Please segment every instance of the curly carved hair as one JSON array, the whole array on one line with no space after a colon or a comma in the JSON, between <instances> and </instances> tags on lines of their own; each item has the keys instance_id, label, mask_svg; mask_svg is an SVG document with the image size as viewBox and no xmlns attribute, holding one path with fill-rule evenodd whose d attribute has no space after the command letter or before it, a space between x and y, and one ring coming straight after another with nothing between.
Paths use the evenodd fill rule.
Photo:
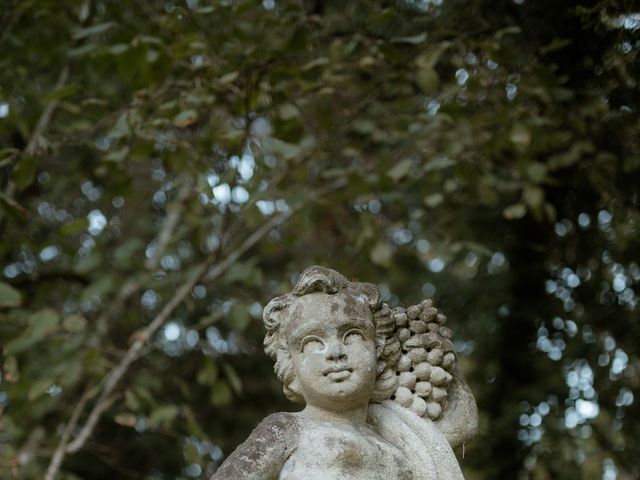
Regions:
<instances>
[{"instance_id":1,"label":"curly carved hair","mask_svg":"<svg viewBox=\"0 0 640 480\"><path fill-rule=\"evenodd\" d=\"M297 298L309 294L319 292L329 294L344 293L364 297L371 310L375 329L375 341L378 360L376 383L371 401L379 402L390 397L395 389L395 373L393 368L400 354L400 343L394 335L394 324L389 307L380 301L380 294L376 286L370 283L351 282L337 271L319 266L312 266L305 270L294 288L290 293L272 299L264 309L263 319L266 330L264 341L265 353L275 361L274 369L278 378L283 384L283 390L288 399L298 403L304 403L304 399L288 387L296 377L294 371L285 334L282 327L290 315L290 308Z\"/></svg>"}]
</instances>

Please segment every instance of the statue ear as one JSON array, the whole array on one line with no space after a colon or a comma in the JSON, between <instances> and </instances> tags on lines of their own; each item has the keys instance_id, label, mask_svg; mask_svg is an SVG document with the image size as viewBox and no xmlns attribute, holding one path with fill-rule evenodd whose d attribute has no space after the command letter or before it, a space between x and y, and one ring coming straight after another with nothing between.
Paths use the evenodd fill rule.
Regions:
<instances>
[{"instance_id":1,"label":"statue ear","mask_svg":"<svg viewBox=\"0 0 640 480\"><path fill-rule=\"evenodd\" d=\"M381 300L380 293L378 289L374 284L362 282L353 282L352 285L354 289L363 293L367 296L369 300L369 304L372 309L375 309L379 307Z\"/></svg>"},{"instance_id":2,"label":"statue ear","mask_svg":"<svg viewBox=\"0 0 640 480\"><path fill-rule=\"evenodd\" d=\"M296 375L294 373L294 377L292 381L284 387L285 395L291 400L298 403L304 403L304 398L302 394L299 382Z\"/></svg>"},{"instance_id":3,"label":"statue ear","mask_svg":"<svg viewBox=\"0 0 640 480\"><path fill-rule=\"evenodd\" d=\"M283 322L289 314L290 299L290 295L284 295L271 300L265 307L263 313L263 320L267 329L274 329L282 325Z\"/></svg>"},{"instance_id":4,"label":"statue ear","mask_svg":"<svg viewBox=\"0 0 640 480\"><path fill-rule=\"evenodd\" d=\"M288 387L291 390L295 393L299 395L301 395L300 385L298 380L297 375L295 375L293 381L289 383Z\"/></svg>"}]
</instances>

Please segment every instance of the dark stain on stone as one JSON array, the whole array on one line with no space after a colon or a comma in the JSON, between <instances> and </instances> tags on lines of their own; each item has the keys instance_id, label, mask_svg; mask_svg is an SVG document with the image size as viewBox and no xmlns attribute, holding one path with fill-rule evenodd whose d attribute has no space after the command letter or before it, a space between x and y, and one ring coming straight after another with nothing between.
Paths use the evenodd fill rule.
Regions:
<instances>
[{"instance_id":1,"label":"dark stain on stone","mask_svg":"<svg viewBox=\"0 0 640 480\"><path fill-rule=\"evenodd\" d=\"M337 455L336 460L339 466L347 472L352 472L360 470L364 465L364 460L362 450L356 442L340 441L340 453Z\"/></svg>"},{"instance_id":2,"label":"dark stain on stone","mask_svg":"<svg viewBox=\"0 0 640 480\"><path fill-rule=\"evenodd\" d=\"M363 311L363 306L356 298L355 294L346 292L343 296L344 301L344 305L343 312L348 316L352 318L357 317L362 315Z\"/></svg>"}]
</instances>

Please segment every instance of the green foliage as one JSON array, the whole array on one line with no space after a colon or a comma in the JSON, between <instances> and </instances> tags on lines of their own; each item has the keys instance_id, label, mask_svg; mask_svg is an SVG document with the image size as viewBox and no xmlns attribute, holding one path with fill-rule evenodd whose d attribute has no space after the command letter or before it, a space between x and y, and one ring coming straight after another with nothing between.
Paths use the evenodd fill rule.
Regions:
<instances>
[{"instance_id":1,"label":"green foliage","mask_svg":"<svg viewBox=\"0 0 640 480\"><path fill-rule=\"evenodd\" d=\"M461 459L466 478L613 478L635 478L640 467L638 286L639 282L640 164L638 83L640 72L637 14L621 3L605 0L588 3L464 1L330 2L308 1L160 2L9 0L0 13L0 312L0 478L42 478L77 404L87 399L72 441L96 404L95 393L137 340L144 340L140 357L125 369L87 443L64 458L58 478L206 478L266 414L290 408L262 350L261 310L268 300L289 290L296 274L312 263L330 266L353 278L378 283L386 301L410 303L432 296L455 331L458 353L481 410L481 431ZM265 224L293 208L299 209L217 275L215 268ZM148 339L143 332L206 261L214 263Z\"/></svg>"},{"instance_id":2,"label":"green foliage","mask_svg":"<svg viewBox=\"0 0 640 480\"><path fill-rule=\"evenodd\" d=\"M4 345L4 353L7 355L13 355L24 351L32 347L47 336L57 330L59 323L59 317L56 311L49 309L43 309L31 315L29 319L28 324L21 334Z\"/></svg>"}]
</instances>

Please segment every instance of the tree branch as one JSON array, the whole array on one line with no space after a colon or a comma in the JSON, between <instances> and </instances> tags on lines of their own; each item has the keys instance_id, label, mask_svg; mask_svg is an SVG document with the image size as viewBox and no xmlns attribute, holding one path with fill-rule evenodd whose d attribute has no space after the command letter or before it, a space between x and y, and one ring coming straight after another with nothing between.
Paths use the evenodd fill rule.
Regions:
<instances>
[{"instance_id":1,"label":"tree branch","mask_svg":"<svg viewBox=\"0 0 640 480\"><path fill-rule=\"evenodd\" d=\"M37 122L30 139L24 151L25 155L33 155L37 152L40 140L43 134L50 122L53 114L59 102L59 99L52 99L47 104ZM68 80L70 69L69 64L66 64L61 71L53 90L54 92L64 86Z\"/></svg>"},{"instance_id":2,"label":"tree branch","mask_svg":"<svg viewBox=\"0 0 640 480\"><path fill-rule=\"evenodd\" d=\"M68 445L71 433L76 426L87 402L98 393L100 386L87 391L75 408L52 458L48 468L45 480L53 480L62 463L68 449L74 444L85 444L101 415L111 404L114 398L106 395L101 395L90 415L83 429L71 445ZM165 218L159 237L158 245L154 256L155 260L151 263L146 265L149 270L156 268L159 261L171 240L172 233L175 229L183 208L184 203L191 191L191 181L187 180L179 191L178 197ZM89 341L89 345L97 346L102 336L106 333L109 319L114 313L120 310L126 300L140 289L141 283L135 278L131 278L124 283L119 290L111 308L103 311L96 321L96 335ZM126 360L131 348L123 358ZM103 393L105 392L103 384Z\"/></svg>"},{"instance_id":3,"label":"tree branch","mask_svg":"<svg viewBox=\"0 0 640 480\"><path fill-rule=\"evenodd\" d=\"M180 189L177 197L168 210L157 238L158 240L156 248L152 257L145 262L145 266L147 270L152 271L156 269L160 260L164 254L171 240L172 235L176 228L186 201L192 190L192 184L191 179L187 179ZM111 308L103 311L97 319L95 323L96 327L96 333L90 341L90 345L97 346L100 340L106 333L109 319L113 314L117 313L127 299L137 292L141 286L140 281L136 278L131 278L122 285L117 294L114 303Z\"/></svg>"},{"instance_id":4,"label":"tree branch","mask_svg":"<svg viewBox=\"0 0 640 480\"><path fill-rule=\"evenodd\" d=\"M191 193L192 189L191 179L186 179L182 185L174 202L169 207L161 229L157 238L157 244L152 256L144 263L148 270L154 270L158 267L160 260L164 254L171 240L174 231L178 223L186 201Z\"/></svg>"},{"instance_id":5,"label":"tree branch","mask_svg":"<svg viewBox=\"0 0 640 480\"><path fill-rule=\"evenodd\" d=\"M128 298L134 294L140 289L141 285L140 281L136 278L130 278L122 285L117 293L113 303L110 304L110 308L104 310L98 317L95 322L96 334L91 337L87 343L91 346L98 346L102 337L107 333L108 322L111 317L119 312Z\"/></svg>"},{"instance_id":6,"label":"tree branch","mask_svg":"<svg viewBox=\"0 0 640 480\"><path fill-rule=\"evenodd\" d=\"M66 426L59 443L53 455L44 478L47 480L53 480L55 475L59 468L65 455L65 448L68 441L73 430L76 426L84 407L91 396L91 392L88 388L82 396L74 409L69 421Z\"/></svg>"},{"instance_id":7,"label":"tree branch","mask_svg":"<svg viewBox=\"0 0 640 480\"><path fill-rule=\"evenodd\" d=\"M34 155L37 151L42 136L49 124L56 108L59 103L57 99L53 99L48 102L38 120L27 145L25 148L21 157ZM53 91L60 89L66 84L69 75L70 67L67 63L60 72ZM9 178L5 192L5 195L10 198L15 194L15 183Z\"/></svg>"},{"instance_id":8,"label":"tree branch","mask_svg":"<svg viewBox=\"0 0 640 480\"><path fill-rule=\"evenodd\" d=\"M35 126L21 157L26 156L31 156L36 154L42 137L50 122L54 112L59 102L59 99L52 99L46 105ZM55 85L53 91L60 90L67 82L70 71L70 61L62 69L59 74ZM84 24L88 19L90 11L90 0L86 0L83 4L79 13L78 18L80 24ZM12 198L15 193L15 183L9 179L5 191L5 197Z\"/></svg>"},{"instance_id":9,"label":"tree branch","mask_svg":"<svg viewBox=\"0 0 640 480\"><path fill-rule=\"evenodd\" d=\"M145 344L160 328L179 304L186 298L191 290L202 278L207 273L207 280L213 280L219 277L245 253L254 246L272 230L282 225L305 205L329 193L344 187L347 182L342 179L309 195L305 201L272 218L264 224L243 241L240 246L231 252L227 257L212 268L210 268L216 257L216 252L211 253L179 289L148 326L143 329L129 348L124 357L107 375L102 384L101 391L84 425L75 439L67 445L68 435L63 436L49 467L47 480L52 480L63 461L66 454L76 452L82 448L92 434L101 416L110 406L113 399L112 393L133 362L140 358ZM68 425L77 423L77 419L72 417ZM79 406L76 410L83 410Z\"/></svg>"}]
</instances>

